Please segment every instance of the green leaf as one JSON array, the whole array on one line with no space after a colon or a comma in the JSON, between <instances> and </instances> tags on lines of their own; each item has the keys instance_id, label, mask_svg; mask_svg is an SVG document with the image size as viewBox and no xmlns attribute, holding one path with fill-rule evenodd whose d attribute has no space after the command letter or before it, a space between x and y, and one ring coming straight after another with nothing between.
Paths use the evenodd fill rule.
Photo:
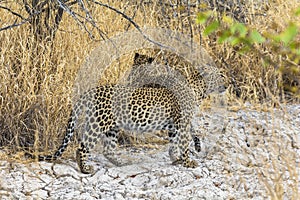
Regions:
<instances>
[{"instance_id":1,"label":"green leaf","mask_svg":"<svg viewBox=\"0 0 300 200\"><path fill-rule=\"evenodd\" d=\"M201 12L199 13L198 13L196 21L196 23L201 24L202 24L206 23L211 14L211 12Z\"/></svg>"},{"instance_id":2,"label":"green leaf","mask_svg":"<svg viewBox=\"0 0 300 200\"><path fill-rule=\"evenodd\" d=\"M247 45L244 46L240 48L242 49L238 50L239 55L240 54L244 54L250 51L251 49L251 47Z\"/></svg>"},{"instance_id":3,"label":"green leaf","mask_svg":"<svg viewBox=\"0 0 300 200\"><path fill-rule=\"evenodd\" d=\"M233 24L230 28L231 33L233 34L237 33L240 35L238 36L245 37L248 31L247 27L243 24L241 23L237 23Z\"/></svg>"},{"instance_id":4,"label":"green leaf","mask_svg":"<svg viewBox=\"0 0 300 200\"><path fill-rule=\"evenodd\" d=\"M296 55L300 56L300 48L294 50L293 51Z\"/></svg>"},{"instance_id":5,"label":"green leaf","mask_svg":"<svg viewBox=\"0 0 300 200\"><path fill-rule=\"evenodd\" d=\"M300 6L299 8L297 8L296 12L295 10L295 15L298 16L300 15Z\"/></svg>"},{"instance_id":6,"label":"green leaf","mask_svg":"<svg viewBox=\"0 0 300 200\"><path fill-rule=\"evenodd\" d=\"M252 41L250 42L257 43L261 43L265 42L266 39L258 32L258 31L254 30L250 33L250 38Z\"/></svg>"},{"instance_id":7,"label":"green leaf","mask_svg":"<svg viewBox=\"0 0 300 200\"><path fill-rule=\"evenodd\" d=\"M211 23L205 28L204 33L205 35L209 35L210 34L218 29L220 25L218 21L214 21Z\"/></svg>"},{"instance_id":8,"label":"green leaf","mask_svg":"<svg viewBox=\"0 0 300 200\"><path fill-rule=\"evenodd\" d=\"M222 20L225 24L226 23L230 25L232 25L234 21L232 17L225 15L222 16Z\"/></svg>"},{"instance_id":9,"label":"green leaf","mask_svg":"<svg viewBox=\"0 0 300 200\"><path fill-rule=\"evenodd\" d=\"M230 42L231 45L233 46L237 45L241 43L241 39L237 37L236 37L232 38L232 40Z\"/></svg>"},{"instance_id":10,"label":"green leaf","mask_svg":"<svg viewBox=\"0 0 300 200\"><path fill-rule=\"evenodd\" d=\"M293 40L296 36L298 32L298 27L293 23L291 23L284 32L283 32L279 35L279 39L286 45Z\"/></svg>"},{"instance_id":11,"label":"green leaf","mask_svg":"<svg viewBox=\"0 0 300 200\"><path fill-rule=\"evenodd\" d=\"M226 30L227 31L223 31L222 33L218 38L218 43L222 43L226 41L230 40L231 35L230 31Z\"/></svg>"}]
</instances>

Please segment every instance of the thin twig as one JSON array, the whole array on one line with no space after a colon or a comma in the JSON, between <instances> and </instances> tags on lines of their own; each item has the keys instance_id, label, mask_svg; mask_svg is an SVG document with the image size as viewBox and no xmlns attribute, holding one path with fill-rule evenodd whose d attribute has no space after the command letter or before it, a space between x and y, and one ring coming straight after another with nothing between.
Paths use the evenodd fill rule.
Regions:
<instances>
[{"instance_id":1,"label":"thin twig","mask_svg":"<svg viewBox=\"0 0 300 200\"><path fill-rule=\"evenodd\" d=\"M8 30L9 29L20 26L24 24L30 20L27 19L25 20L24 20L21 22L17 24L16 21L12 24L5 27L0 28L0 31Z\"/></svg>"},{"instance_id":2,"label":"thin twig","mask_svg":"<svg viewBox=\"0 0 300 200\"><path fill-rule=\"evenodd\" d=\"M85 13L86 17L87 18L85 18L87 22L91 24L98 32L102 39L105 39L105 35L106 36L104 32L102 31L101 30L96 24L96 23L90 12L86 7L84 4L85 3L81 0L78 0L78 4Z\"/></svg>"},{"instance_id":3,"label":"thin twig","mask_svg":"<svg viewBox=\"0 0 300 200\"><path fill-rule=\"evenodd\" d=\"M38 11L36 12L35 12L27 18L23 18L23 20L19 23L15 22L17 21L16 19L15 21L13 24L0 28L0 31L8 30L9 29L20 26L26 23L31 21L32 17L38 15L44 11Z\"/></svg>"},{"instance_id":4,"label":"thin twig","mask_svg":"<svg viewBox=\"0 0 300 200\"><path fill-rule=\"evenodd\" d=\"M67 5L63 2L59 0L57 1L59 5L59 7L60 7L76 21L79 25L83 27L86 32L88 33L90 38L94 39L94 36L93 35L84 24L83 21L82 21L77 17L79 16L80 18L80 15L75 12Z\"/></svg>"},{"instance_id":5,"label":"thin twig","mask_svg":"<svg viewBox=\"0 0 300 200\"><path fill-rule=\"evenodd\" d=\"M22 19L23 20L25 20L25 18L21 15L13 11L9 8L2 6L0 6L0 8L4 9L8 11L14 15Z\"/></svg>"},{"instance_id":6,"label":"thin twig","mask_svg":"<svg viewBox=\"0 0 300 200\"><path fill-rule=\"evenodd\" d=\"M164 45L158 42L153 40L143 33L143 32L138 24L133 21L135 20L133 20L128 16L122 12L117 9L106 4L104 4L100 2L92 0L92 2L96 4L109 9L115 12L120 15L131 23L142 35L146 40L154 44L159 46L160 47L167 48L171 48L169 47Z\"/></svg>"}]
</instances>

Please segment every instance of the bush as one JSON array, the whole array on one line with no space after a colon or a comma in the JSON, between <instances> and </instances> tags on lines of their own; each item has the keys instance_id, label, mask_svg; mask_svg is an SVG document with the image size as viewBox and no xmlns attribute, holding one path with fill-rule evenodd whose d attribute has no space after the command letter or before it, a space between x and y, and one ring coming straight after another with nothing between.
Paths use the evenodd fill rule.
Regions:
<instances>
[{"instance_id":1,"label":"bush","mask_svg":"<svg viewBox=\"0 0 300 200\"><path fill-rule=\"evenodd\" d=\"M243 63L243 60L248 60L248 67L243 64L235 69L226 64L229 81L232 93L244 100L255 100L259 102L269 102L278 103L284 101L293 101L300 98L300 57L299 24L292 21L288 22L284 29L275 33L273 29L269 30L260 31L256 27L235 21L232 17L212 11L200 12L197 17L197 23L204 26L204 35L215 40L218 44L230 48ZM300 14L300 7L292 14L296 19Z\"/></svg>"}]
</instances>

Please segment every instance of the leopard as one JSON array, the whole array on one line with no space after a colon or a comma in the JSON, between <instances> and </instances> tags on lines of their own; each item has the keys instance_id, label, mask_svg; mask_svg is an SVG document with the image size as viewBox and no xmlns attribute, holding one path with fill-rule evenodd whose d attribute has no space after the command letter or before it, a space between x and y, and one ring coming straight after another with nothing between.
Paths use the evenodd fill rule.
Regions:
<instances>
[{"instance_id":1,"label":"leopard","mask_svg":"<svg viewBox=\"0 0 300 200\"><path fill-rule=\"evenodd\" d=\"M192 100L194 96L193 89L188 91L184 84L174 85L167 87L160 85L154 85L149 84L145 86L139 87L117 84L107 84L94 87L81 95L74 105L70 115L65 135L62 143L53 155L37 155L39 161L53 161L59 158L63 153L71 141L79 119L81 115L85 116L84 130L78 140L78 147L76 151L76 161L81 172L85 174L90 174L94 173L94 169L92 165L88 164L88 159L92 149L96 146L100 140L103 144L103 153L104 157L117 166L121 166L125 163L116 152L118 147L118 138L121 130L132 131L139 133L158 131L167 131L170 144L168 154L173 165L181 165L188 168L195 168L199 165L195 160L191 159L189 147L190 141L194 139L195 145L199 145L199 138L191 134L191 120L194 115L194 103L185 100L188 95ZM204 93L203 86L203 78L199 76L195 76L196 78L193 82L200 88L200 93ZM167 77L163 76L159 79L172 79L175 77ZM185 83L190 85L190 80Z\"/></svg>"}]
</instances>

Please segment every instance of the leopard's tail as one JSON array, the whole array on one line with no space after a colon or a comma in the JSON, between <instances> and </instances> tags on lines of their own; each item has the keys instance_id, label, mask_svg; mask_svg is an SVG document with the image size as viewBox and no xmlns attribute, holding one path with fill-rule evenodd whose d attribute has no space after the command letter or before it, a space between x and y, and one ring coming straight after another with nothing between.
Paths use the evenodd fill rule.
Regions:
<instances>
[{"instance_id":1,"label":"leopard's tail","mask_svg":"<svg viewBox=\"0 0 300 200\"><path fill-rule=\"evenodd\" d=\"M80 112L78 109L74 108L71 113L68 123L67 130L66 128L66 133L64 137L63 141L59 148L58 148L54 154L50 155L40 155L28 154L26 155L32 158L32 159L36 159L39 161L53 161L60 157L66 149L72 138L74 134L74 130L77 122L78 117L78 113L76 112Z\"/></svg>"}]
</instances>

